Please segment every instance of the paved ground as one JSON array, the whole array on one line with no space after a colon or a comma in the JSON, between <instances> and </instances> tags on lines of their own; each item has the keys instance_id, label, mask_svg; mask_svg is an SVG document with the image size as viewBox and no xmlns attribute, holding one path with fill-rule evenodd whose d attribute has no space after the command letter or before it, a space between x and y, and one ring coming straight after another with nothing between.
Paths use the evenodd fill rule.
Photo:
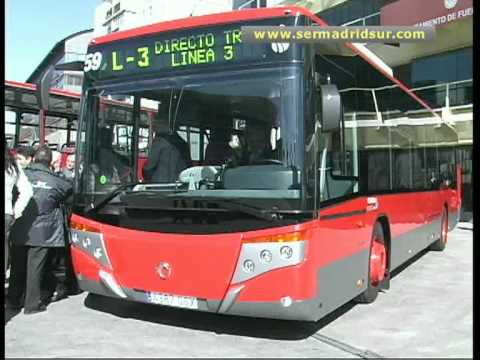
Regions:
<instances>
[{"instance_id":1,"label":"paved ground","mask_svg":"<svg viewBox=\"0 0 480 360\"><path fill-rule=\"evenodd\" d=\"M50 305L47 312L28 316L6 312L5 339L5 357L271 357L351 357L473 357L472 287L472 230L458 228L450 234L448 246L444 253L427 252L420 255L394 276L390 290L380 295L375 303L370 305L347 304L330 316L316 324L297 323L223 316L164 308L81 294Z\"/></svg>"}]
</instances>

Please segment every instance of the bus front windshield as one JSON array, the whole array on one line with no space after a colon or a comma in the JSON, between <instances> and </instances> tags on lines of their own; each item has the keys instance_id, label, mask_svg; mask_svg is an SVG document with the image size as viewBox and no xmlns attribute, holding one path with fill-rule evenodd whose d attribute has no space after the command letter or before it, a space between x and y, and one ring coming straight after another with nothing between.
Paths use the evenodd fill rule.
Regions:
<instances>
[{"instance_id":1,"label":"bus front windshield","mask_svg":"<svg viewBox=\"0 0 480 360\"><path fill-rule=\"evenodd\" d=\"M94 196L108 193L123 184L138 183L136 190L183 193L187 195L206 193L221 197L261 198L300 197L300 183L304 150L302 118L303 100L301 67L290 66L282 68L251 70L216 74L184 76L158 80L151 79L88 89L83 118L85 135L80 144L82 163L77 191L84 195Z\"/></svg>"}]
</instances>

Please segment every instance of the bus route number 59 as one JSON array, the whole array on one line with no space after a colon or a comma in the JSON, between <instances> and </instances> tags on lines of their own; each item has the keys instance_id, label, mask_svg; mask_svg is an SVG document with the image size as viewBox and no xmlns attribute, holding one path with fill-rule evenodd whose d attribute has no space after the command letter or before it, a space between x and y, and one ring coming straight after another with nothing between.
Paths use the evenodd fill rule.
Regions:
<instances>
[{"instance_id":1,"label":"bus route number 59","mask_svg":"<svg viewBox=\"0 0 480 360\"><path fill-rule=\"evenodd\" d=\"M90 53L86 55L84 66L84 72L88 72L92 70L95 71L99 69L101 65L102 61L102 53L100 52L96 52L94 53Z\"/></svg>"}]
</instances>

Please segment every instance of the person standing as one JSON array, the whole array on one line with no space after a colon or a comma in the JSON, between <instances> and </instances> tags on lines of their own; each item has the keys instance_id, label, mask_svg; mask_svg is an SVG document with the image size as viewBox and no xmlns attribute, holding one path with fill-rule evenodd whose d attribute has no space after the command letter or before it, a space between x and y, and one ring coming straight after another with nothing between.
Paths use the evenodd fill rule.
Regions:
<instances>
[{"instance_id":1,"label":"person standing","mask_svg":"<svg viewBox=\"0 0 480 360\"><path fill-rule=\"evenodd\" d=\"M42 301L41 282L54 275L46 271L50 266L51 259L55 257L57 251L64 251L65 243L65 236L64 217L61 204L70 194L72 190L71 182L56 176L50 166L52 162L52 151L46 146L41 146L36 152L32 163L25 173L33 187L34 191L33 197L26 208L23 217L15 223L11 233L15 255L12 258L12 265L7 300L9 307L20 308L22 296L25 293L24 308L24 314L30 314L45 311L46 307Z\"/></svg>"},{"instance_id":2,"label":"person standing","mask_svg":"<svg viewBox=\"0 0 480 360\"><path fill-rule=\"evenodd\" d=\"M52 302L58 301L71 295L77 294L81 292L77 282L73 267L70 250L70 244L68 230L68 224L71 213L72 203L66 200L62 205L62 210L64 215L65 237L65 246L64 251L59 251L56 258L52 264L52 271L54 272L57 279L64 279L61 281L56 281L63 286L56 288L53 295L50 300ZM58 173L59 176L71 182L73 187L73 182L75 174L75 153L67 154L65 168Z\"/></svg>"},{"instance_id":3,"label":"person standing","mask_svg":"<svg viewBox=\"0 0 480 360\"><path fill-rule=\"evenodd\" d=\"M33 158L34 153L34 149L30 146L20 146L15 149L16 153L15 157L16 157L17 162L23 169L27 168L30 164Z\"/></svg>"},{"instance_id":4,"label":"person standing","mask_svg":"<svg viewBox=\"0 0 480 360\"><path fill-rule=\"evenodd\" d=\"M13 155L9 149L5 146L5 230L5 274L8 270L10 248L9 239L10 230L15 220L21 217L23 212L33 195L33 189L22 169L17 163ZM13 200L13 193L16 186L17 197L15 203Z\"/></svg>"},{"instance_id":5,"label":"person standing","mask_svg":"<svg viewBox=\"0 0 480 360\"><path fill-rule=\"evenodd\" d=\"M175 136L170 134L168 122L159 119L152 124L155 135L149 153L149 157L143 169L145 180L153 182L164 183L172 183L176 181L180 173L189 166L190 158L188 148L185 148Z\"/></svg>"}]
</instances>

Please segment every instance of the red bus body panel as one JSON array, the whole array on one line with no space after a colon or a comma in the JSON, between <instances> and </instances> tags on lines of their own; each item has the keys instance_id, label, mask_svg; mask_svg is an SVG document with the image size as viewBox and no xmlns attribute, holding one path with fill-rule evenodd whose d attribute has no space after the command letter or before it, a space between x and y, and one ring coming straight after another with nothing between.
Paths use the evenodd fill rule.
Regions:
<instances>
[{"instance_id":1,"label":"red bus body panel","mask_svg":"<svg viewBox=\"0 0 480 360\"><path fill-rule=\"evenodd\" d=\"M170 293L181 295L212 299L222 299L233 273L240 248L240 234L222 234L218 235L188 236L180 234L163 234L124 229L108 226L104 226L105 241L116 277L120 284L129 288ZM159 277L156 270L161 260L172 264L172 272L169 279L164 280Z\"/></svg>"},{"instance_id":2,"label":"red bus body panel","mask_svg":"<svg viewBox=\"0 0 480 360\"><path fill-rule=\"evenodd\" d=\"M379 216L385 215L389 222L392 242L397 241L401 235L411 233L425 225L439 220L445 203L450 213L458 211L458 202L455 190L438 191L384 195L378 195L379 208L372 211L365 211L367 207L367 197L362 197L322 210L320 219L293 226L246 232L200 235L158 233L127 229L103 224L75 215L71 219L101 229L114 274L119 284L128 288L170 293L201 298L222 300L230 285L239 255L243 238L285 233L302 230L306 230L308 245L306 259L300 265L273 270L247 281L248 285L239 297L240 301L277 301L286 293L293 294L298 299L308 299L313 297L318 290L315 284L315 276L319 269L337 261L345 259L363 250L369 249L373 225ZM86 254L72 251L76 271L92 279L99 277L87 269L93 267L95 263L94 259L85 260ZM173 267L171 277L166 280L160 279L155 269L161 261L169 262Z\"/></svg>"}]
</instances>

